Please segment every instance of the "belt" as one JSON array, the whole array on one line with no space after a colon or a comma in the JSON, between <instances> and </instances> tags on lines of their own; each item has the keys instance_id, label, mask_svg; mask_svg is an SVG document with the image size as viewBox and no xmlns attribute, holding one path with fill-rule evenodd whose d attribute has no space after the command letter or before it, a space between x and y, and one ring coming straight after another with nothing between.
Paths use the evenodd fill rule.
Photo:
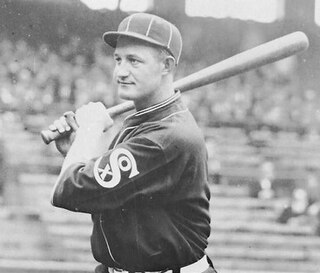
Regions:
<instances>
[{"instance_id":1,"label":"belt","mask_svg":"<svg viewBox=\"0 0 320 273\"><path fill-rule=\"evenodd\" d=\"M210 267L209 266L206 255L205 256L196 262L187 266L180 268L180 271L173 270L155 271L149 272L151 271L142 271L138 272L128 271L116 268L113 268L109 267L108 270L109 273L119 273L117 272L126 273L173 273L177 272L184 273L200 273L208 269Z\"/></svg>"}]
</instances>

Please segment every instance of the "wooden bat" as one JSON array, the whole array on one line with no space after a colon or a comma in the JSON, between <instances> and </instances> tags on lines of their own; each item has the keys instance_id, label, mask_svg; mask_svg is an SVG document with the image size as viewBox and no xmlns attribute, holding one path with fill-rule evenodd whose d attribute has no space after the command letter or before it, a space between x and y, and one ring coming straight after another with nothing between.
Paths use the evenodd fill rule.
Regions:
<instances>
[{"instance_id":1,"label":"wooden bat","mask_svg":"<svg viewBox=\"0 0 320 273\"><path fill-rule=\"evenodd\" d=\"M308 48L309 44L308 38L303 32L297 31L265 43L253 48L240 53L222 61L201 70L174 82L174 88L184 92L190 90L212 83L219 81L261 66L277 61L295 54ZM108 109L108 113L113 117L135 108L132 100L112 107ZM58 131L44 130L40 132L43 140L47 144L56 139L62 136Z\"/></svg>"}]
</instances>

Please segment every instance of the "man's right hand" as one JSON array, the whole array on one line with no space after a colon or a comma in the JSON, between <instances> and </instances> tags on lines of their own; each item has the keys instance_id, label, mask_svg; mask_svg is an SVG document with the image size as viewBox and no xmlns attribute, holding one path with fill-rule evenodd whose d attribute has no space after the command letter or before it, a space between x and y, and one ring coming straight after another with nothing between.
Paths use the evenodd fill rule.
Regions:
<instances>
[{"instance_id":1,"label":"man's right hand","mask_svg":"<svg viewBox=\"0 0 320 273\"><path fill-rule=\"evenodd\" d=\"M64 135L55 140L55 144L58 151L65 157L71 146L74 140L78 126L75 119L73 117L71 118L66 118L65 116L61 116L61 117L53 122L48 128L52 131L57 131L61 134L63 134ZM69 132L66 135L65 132Z\"/></svg>"}]
</instances>

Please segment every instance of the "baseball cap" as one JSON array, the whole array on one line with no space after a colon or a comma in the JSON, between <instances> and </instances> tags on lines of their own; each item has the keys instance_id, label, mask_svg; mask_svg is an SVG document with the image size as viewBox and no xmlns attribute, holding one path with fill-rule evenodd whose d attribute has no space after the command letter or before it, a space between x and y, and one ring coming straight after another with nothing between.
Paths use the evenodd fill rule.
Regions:
<instances>
[{"instance_id":1,"label":"baseball cap","mask_svg":"<svg viewBox=\"0 0 320 273\"><path fill-rule=\"evenodd\" d=\"M119 37L122 36L130 37L144 41L163 48L167 50L175 59L177 64L181 55L182 47L182 38L180 32L177 27L168 21L158 16L152 14L144 13L136 13L129 16L122 20L119 26L117 31L108 31L103 34L103 38L106 43L115 49Z\"/></svg>"}]
</instances>

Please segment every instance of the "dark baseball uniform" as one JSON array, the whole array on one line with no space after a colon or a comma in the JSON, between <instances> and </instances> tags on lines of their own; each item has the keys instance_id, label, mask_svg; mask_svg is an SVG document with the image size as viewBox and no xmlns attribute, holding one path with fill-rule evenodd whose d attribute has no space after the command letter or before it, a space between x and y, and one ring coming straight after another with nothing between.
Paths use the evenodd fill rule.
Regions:
<instances>
[{"instance_id":1,"label":"dark baseball uniform","mask_svg":"<svg viewBox=\"0 0 320 273\"><path fill-rule=\"evenodd\" d=\"M91 213L94 225L91 240L93 254L96 260L107 266L136 271L148 271L182 267L195 262L203 257L210 231L209 203L210 195L207 179L207 155L204 139L192 115L182 103L179 91L173 96L161 103L135 113L125 119L123 127L113 141L109 149L105 151L101 157L93 159L85 164L80 162L69 166L59 178L53 196L53 205L75 211Z\"/></svg>"}]
</instances>

